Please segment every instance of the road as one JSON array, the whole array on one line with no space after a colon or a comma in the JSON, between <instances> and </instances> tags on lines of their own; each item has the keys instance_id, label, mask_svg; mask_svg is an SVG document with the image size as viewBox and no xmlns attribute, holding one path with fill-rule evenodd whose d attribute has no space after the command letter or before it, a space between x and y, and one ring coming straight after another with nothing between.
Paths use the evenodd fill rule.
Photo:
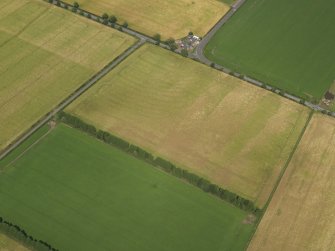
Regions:
<instances>
[{"instance_id":1,"label":"road","mask_svg":"<svg viewBox=\"0 0 335 251\"><path fill-rule=\"evenodd\" d=\"M213 65L217 69L222 71L226 73L234 75L236 77L241 78L247 82L254 85L261 87L269 91L275 92L280 95L281 91L271 86L265 84L259 81L254 79L247 76L241 76L241 73L234 72L227 68L221 65L216 64L205 57L204 52L205 47L212 38L216 33L234 14L247 0L237 0L231 8L217 24L206 34L197 47L195 52L193 56L203 63L207 65ZM315 111L322 112L330 112L320 106L307 101L304 101L300 98L296 96L286 93L281 94L287 98L298 103L301 103ZM335 112L332 112L328 115L335 117Z\"/></svg>"},{"instance_id":2,"label":"road","mask_svg":"<svg viewBox=\"0 0 335 251\"><path fill-rule=\"evenodd\" d=\"M59 112L62 110L91 87L98 81L102 78L132 53L147 41L141 38L138 42L129 48L115 59L107 65L100 71L92 77L74 92L64 100L60 104L41 119L36 123L18 139L13 143L3 150L0 154L0 160L4 158L4 157L18 146L25 140L29 137L36 131L50 120Z\"/></svg>"},{"instance_id":3,"label":"road","mask_svg":"<svg viewBox=\"0 0 335 251\"><path fill-rule=\"evenodd\" d=\"M99 72L87 81L78 89L63 101L55 108L36 123L18 139L11 144L0 153L0 160L2 159L10 152L18 146L42 126L55 116L55 114L62 110L77 98L108 73L138 48L146 42L156 44L156 41L150 37L131 29L122 27L122 31L139 39L139 41L128 49ZM259 81L232 71L207 59L203 53L204 48L217 31L226 23L243 4L247 0L237 0L236 2L221 20L207 33L198 46L194 55L190 55L191 58L196 58L201 62L210 65L214 63L214 67L224 72L229 73L244 80L249 83L263 88L270 91L280 94L280 91L273 87L265 84ZM308 107L316 111L323 112L329 112L318 105L305 101L304 100L303 104ZM90 15L92 20L98 22L102 18L88 11L82 10L85 16ZM300 98L290 94L284 93L283 96L298 103L302 103L302 100ZM165 49L171 49L168 45L160 43L159 46ZM72 9L72 5L60 2L61 7L68 6ZM121 25L115 24L114 28L118 29ZM335 112L328 114L335 117ZM108 22L108 26L112 27L112 23ZM57 1L55 0L52 3L56 5Z\"/></svg>"},{"instance_id":4,"label":"road","mask_svg":"<svg viewBox=\"0 0 335 251\"><path fill-rule=\"evenodd\" d=\"M139 39L139 40L143 40L150 43L155 44L158 42L152 38L151 37L131 29L123 27L121 25L114 23L116 24L112 24L111 22L109 22L105 25L114 29L119 29L121 26L123 32L127 34L135 37ZM91 20L101 23L100 20L103 19L99 16L95 14L82 9L78 9L77 12L82 11L85 17L87 17L89 14L91 18ZM60 3L60 7L64 8L66 5L70 9L74 6L72 5L67 3L61 2L63 1L58 1ZM171 50L169 49L171 48L167 45L163 43L160 43L159 46L165 49ZM58 0L54 0L52 4L56 5ZM114 25L114 27L111 26Z\"/></svg>"},{"instance_id":5,"label":"road","mask_svg":"<svg viewBox=\"0 0 335 251\"><path fill-rule=\"evenodd\" d=\"M222 19L217 22L215 26L206 34L200 42L196 49L195 53L198 59L202 62L208 65L210 65L212 62L205 57L203 53L204 50L206 46L211 39L222 26L230 19L239 8L243 5L246 0L237 0L235 4L233 4L228 12L224 15Z\"/></svg>"}]
</instances>

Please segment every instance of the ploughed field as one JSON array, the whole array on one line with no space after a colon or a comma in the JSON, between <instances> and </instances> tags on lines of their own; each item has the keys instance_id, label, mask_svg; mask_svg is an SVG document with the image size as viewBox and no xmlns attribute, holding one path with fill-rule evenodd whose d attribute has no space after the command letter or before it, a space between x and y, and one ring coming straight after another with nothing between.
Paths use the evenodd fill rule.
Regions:
<instances>
[{"instance_id":1,"label":"ploughed field","mask_svg":"<svg viewBox=\"0 0 335 251\"><path fill-rule=\"evenodd\" d=\"M0 133L0 149L4 147L17 137L87 80L90 77L127 48L135 41L133 38L94 23L88 20L64 11L42 1L34 0L0 0L0 7Z\"/></svg>"},{"instance_id":2,"label":"ploughed field","mask_svg":"<svg viewBox=\"0 0 335 251\"><path fill-rule=\"evenodd\" d=\"M264 205L304 126L309 113L306 108L272 93L245 83L240 80L152 45L145 44L65 110L102 130L108 131L156 155L160 156L225 188L255 202L260 208Z\"/></svg>"},{"instance_id":3,"label":"ploughed field","mask_svg":"<svg viewBox=\"0 0 335 251\"><path fill-rule=\"evenodd\" d=\"M335 49L334 45L335 33L333 26L335 22L335 1L331 0L320 1L310 0L301 1L281 0L248 0L236 13L214 36L205 49L205 55L211 60L243 74L253 77L296 95L312 100L319 100L335 80Z\"/></svg>"},{"instance_id":4,"label":"ploughed field","mask_svg":"<svg viewBox=\"0 0 335 251\"><path fill-rule=\"evenodd\" d=\"M178 250L183 251L192 250L241 250L245 248L254 227L244 221L248 214L215 197L211 196L156 168L79 131L62 124L45 134L46 127L33 136L24 147L15 151L6 159L0 162L0 215L8 221L18 225L35 238L43 240L60 250L147 250Z\"/></svg>"},{"instance_id":5,"label":"ploughed field","mask_svg":"<svg viewBox=\"0 0 335 251\"><path fill-rule=\"evenodd\" d=\"M252 251L257 250L302 250L335 250L335 195L335 185L334 181L335 173L335 119L317 114L312 119L289 165L259 226L248 250Z\"/></svg>"},{"instance_id":6,"label":"ploughed field","mask_svg":"<svg viewBox=\"0 0 335 251\"><path fill-rule=\"evenodd\" d=\"M120 24L127 20L130 28L152 36L157 33L161 34L164 40L170 37L179 38L186 36L190 31L199 36L204 36L229 9L229 5L221 1L213 0L191 0L144 0L140 1L136 0L115 0L111 1L107 0L79 0L78 2L81 8L99 15L106 13L110 15L115 15L118 19ZM68 0L66 2L72 4L72 1Z\"/></svg>"}]
</instances>

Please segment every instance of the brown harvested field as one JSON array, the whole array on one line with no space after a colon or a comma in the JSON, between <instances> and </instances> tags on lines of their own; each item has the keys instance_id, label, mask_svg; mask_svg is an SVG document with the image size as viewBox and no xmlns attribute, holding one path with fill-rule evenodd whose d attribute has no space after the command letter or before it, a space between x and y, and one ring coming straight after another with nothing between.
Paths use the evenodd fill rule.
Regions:
<instances>
[{"instance_id":1,"label":"brown harvested field","mask_svg":"<svg viewBox=\"0 0 335 251\"><path fill-rule=\"evenodd\" d=\"M117 31L105 27L87 19L63 10L39 0L0 0L0 150L6 146L31 126L41 117L47 113L103 67L135 42L134 38Z\"/></svg>"},{"instance_id":2,"label":"brown harvested field","mask_svg":"<svg viewBox=\"0 0 335 251\"><path fill-rule=\"evenodd\" d=\"M229 5L216 0L140 0L142 1L134 0L78 0L80 7L84 9L99 15L106 13L117 16L121 24L125 21L129 22L129 27L149 35L153 35L157 33L161 34L164 39L169 37L180 38L186 36L190 30L200 36L204 36L229 9ZM73 1L66 0L72 4Z\"/></svg>"},{"instance_id":3,"label":"brown harvested field","mask_svg":"<svg viewBox=\"0 0 335 251\"><path fill-rule=\"evenodd\" d=\"M317 114L312 119L281 181L249 247L248 251L289 250L300 251L311 250L325 250L323 251L335 250L335 141L335 119Z\"/></svg>"},{"instance_id":4,"label":"brown harvested field","mask_svg":"<svg viewBox=\"0 0 335 251\"><path fill-rule=\"evenodd\" d=\"M28 249L12 239L8 238L6 235L0 234L0 251L29 251L29 249Z\"/></svg>"},{"instance_id":5,"label":"brown harvested field","mask_svg":"<svg viewBox=\"0 0 335 251\"><path fill-rule=\"evenodd\" d=\"M162 156L181 166L199 174L222 186L256 202L258 206L263 206L267 199L277 178L294 146L310 112L306 108L272 93L250 85L238 79L152 45L144 45L71 105L67 111L98 127L121 137L157 155Z\"/></svg>"}]
</instances>

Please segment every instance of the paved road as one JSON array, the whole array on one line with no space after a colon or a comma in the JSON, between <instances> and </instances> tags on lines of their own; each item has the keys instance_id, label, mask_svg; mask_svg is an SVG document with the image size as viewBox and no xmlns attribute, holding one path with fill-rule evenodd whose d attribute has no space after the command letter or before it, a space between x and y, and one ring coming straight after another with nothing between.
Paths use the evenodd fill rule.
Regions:
<instances>
[{"instance_id":1,"label":"paved road","mask_svg":"<svg viewBox=\"0 0 335 251\"><path fill-rule=\"evenodd\" d=\"M0 160L2 159L10 152L18 146L42 126L50 120L57 113L62 110L108 73L133 52L146 42L156 44L156 41L150 37L130 29L122 27L123 31L128 34L137 37L139 41L114 60L93 77L87 81L78 89L34 125L28 131L12 144L10 145L0 153ZM190 55L191 58L195 58L208 65L213 63L203 55L203 49L220 27L225 24L242 5L247 0L237 0L230 10L207 34L196 49L195 55ZM266 89L270 91L273 91L279 94L279 90L276 90L272 87L246 76L242 76L244 80L252 84ZM215 68L225 72L233 74L236 77L241 77L240 73L232 73L231 70L220 65L214 64ZM308 102L303 102L306 106L316 111L327 111L320 106ZM86 17L89 13L92 20L99 22L100 17L84 10L82 10ZM296 102L301 102L301 98L285 93L284 96ZM160 43L160 47L166 49L170 49L168 45ZM60 1L60 3L63 8L66 4ZM329 115L335 117L335 111ZM119 25L115 24L115 28L119 28ZM53 1L53 5L58 2ZM110 26L113 24L109 23L107 24ZM67 4L70 8L71 8L71 5Z\"/></svg>"},{"instance_id":2,"label":"paved road","mask_svg":"<svg viewBox=\"0 0 335 251\"><path fill-rule=\"evenodd\" d=\"M205 47L211 39L222 26L231 18L234 14L243 4L246 0L237 0L235 4L232 5L230 9L216 25L205 35L197 47L195 53L199 60L206 64L210 65L212 62L205 57L203 53Z\"/></svg>"},{"instance_id":3,"label":"paved road","mask_svg":"<svg viewBox=\"0 0 335 251\"><path fill-rule=\"evenodd\" d=\"M145 40L145 42L150 42L148 43L156 44L157 41L150 37L146 35L131 29L123 27L122 26L118 24L114 24L114 27L112 27L112 23L108 21L107 26L108 26L114 29L118 29L121 27L123 32L124 32L129 35L133 36L139 39L140 40ZM92 20L100 23L101 17L95 14L82 9L78 9L83 12L84 16L86 16L90 15ZM73 6L70 4L59 1L62 8L63 8L67 5L70 10ZM170 47L168 45L161 43L160 42L159 46L165 49L170 49ZM53 2L56 6L57 2L58 1L54 0Z\"/></svg>"},{"instance_id":4,"label":"paved road","mask_svg":"<svg viewBox=\"0 0 335 251\"><path fill-rule=\"evenodd\" d=\"M55 108L35 124L17 140L0 153L0 160L4 158L7 154L13 150L36 131L51 119L52 119L55 114L62 110L72 102L86 91L98 81L107 74L120 63L138 48L145 43L145 39L140 39L138 42L128 49L122 54L106 66L99 72L87 81L78 89L64 100Z\"/></svg>"},{"instance_id":5,"label":"paved road","mask_svg":"<svg viewBox=\"0 0 335 251\"><path fill-rule=\"evenodd\" d=\"M229 69L221 65L215 63L206 58L203 52L206 46L211 39L216 33L234 14L245 2L247 0L237 0L235 3L222 19L209 31L201 41L197 47L194 55L198 60L207 65L213 65L217 69L229 74L231 74L237 77L241 78L241 73L233 72ZM302 103L306 106L316 111L323 112L321 111L328 112L327 110L317 105L310 102L304 101L300 98L296 96L290 94L284 93L283 96L289 99L298 103ZM246 76L242 76L245 81L257 86L264 88L267 90L272 91L280 95L280 90L273 87L265 84L259 81ZM335 112L328 114L335 117Z\"/></svg>"}]
</instances>

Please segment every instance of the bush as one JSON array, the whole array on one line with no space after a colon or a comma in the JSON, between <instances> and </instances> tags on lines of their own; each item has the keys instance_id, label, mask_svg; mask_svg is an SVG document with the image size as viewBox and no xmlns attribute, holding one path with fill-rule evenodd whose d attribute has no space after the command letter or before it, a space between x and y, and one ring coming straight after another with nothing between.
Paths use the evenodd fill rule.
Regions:
<instances>
[{"instance_id":1,"label":"bush","mask_svg":"<svg viewBox=\"0 0 335 251\"><path fill-rule=\"evenodd\" d=\"M155 41L160 42L161 40L161 35L157 33L157 34L154 35L153 38Z\"/></svg>"},{"instance_id":2,"label":"bush","mask_svg":"<svg viewBox=\"0 0 335 251\"><path fill-rule=\"evenodd\" d=\"M117 20L116 16L112 15L111 17L110 15L109 22L114 23L118 22L117 21Z\"/></svg>"},{"instance_id":3,"label":"bush","mask_svg":"<svg viewBox=\"0 0 335 251\"><path fill-rule=\"evenodd\" d=\"M164 42L169 46L172 51L176 50L178 48L175 42L175 39L171 38L168 39Z\"/></svg>"},{"instance_id":4,"label":"bush","mask_svg":"<svg viewBox=\"0 0 335 251\"><path fill-rule=\"evenodd\" d=\"M122 25L122 27L127 28L128 27L128 23L126 22L125 21Z\"/></svg>"},{"instance_id":5,"label":"bush","mask_svg":"<svg viewBox=\"0 0 335 251\"><path fill-rule=\"evenodd\" d=\"M181 51L181 55L185 57L188 57L188 51L186 49L182 49Z\"/></svg>"},{"instance_id":6,"label":"bush","mask_svg":"<svg viewBox=\"0 0 335 251\"><path fill-rule=\"evenodd\" d=\"M10 237L20 242L26 246L34 249L35 250L48 250L57 251L57 249L53 248L51 245L46 242L41 240L37 240L37 239L31 236L24 230L20 227L19 226L9 222L0 217L0 231L4 232L6 234Z\"/></svg>"},{"instance_id":7,"label":"bush","mask_svg":"<svg viewBox=\"0 0 335 251\"><path fill-rule=\"evenodd\" d=\"M130 143L122 139L107 132L100 130L97 131L95 127L91 125L87 124L80 119L64 112L59 112L55 117L59 120L75 128L78 128L83 131L103 141L129 153L134 155L139 158L149 162L155 165L161 167L165 171L172 174L177 177L182 178L206 192L208 192L228 202L233 204L243 210L256 213L257 212L261 212L252 202L218 186L203 178L202 178L195 174L181 168L177 167L172 163L160 157L155 158L152 154L137 146L129 144Z\"/></svg>"},{"instance_id":8,"label":"bush","mask_svg":"<svg viewBox=\"0 0 335 251\"><path fill-rule=\"evenodd\" d=\"M102 18L102 19L107 20L108 20L109 15L107 13L103 13Z\"/></svg>"}]
</instances>

